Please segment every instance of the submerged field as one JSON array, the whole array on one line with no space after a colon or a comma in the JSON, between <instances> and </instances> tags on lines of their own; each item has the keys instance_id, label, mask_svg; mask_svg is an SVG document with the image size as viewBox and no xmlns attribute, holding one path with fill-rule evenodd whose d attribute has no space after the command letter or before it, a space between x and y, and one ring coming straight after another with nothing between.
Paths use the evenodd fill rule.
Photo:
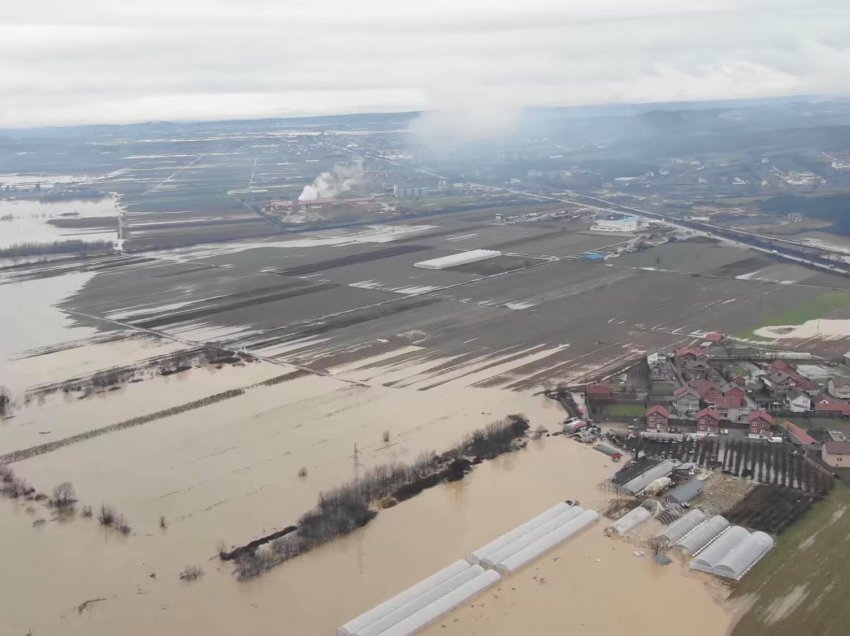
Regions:
<instances>
[{"instance_id":1,"label":"submerged field","mask_svg":"<svg viewBox=\"0 0 850 636\"><path fill-rule=\"evenodd\" d=\"M733 332L745 324L761 324L827 294L846 294L846 281L711 243L665 246L602 262L587 261L585 251L616 249L624 237L594 235L576 223L505 225L478 211L415 223L387 224L213 244L77 262L43 264L0 271L0 291L16 305L17 314L3 321L2 382L12 390L14 407L0 428L0 454L13 459L14 472L45 494L64 481L72 481L81 505L113 505L133 528L126 537L81 516L62 518L39 502L0 501L0 528L15 549L0 556L0 569L25 573L0 586L11 610L0 616L0 632L33 633L323 633L561 498L579 498L588 505L603 505L607 495L595 487L613 470L603 455L559 438L549 438L477 468L468 479L438 487L384 512L367 527L243 584L216 558L217 544L230 548L283 529L315 504L320 493L350 480L356 471L454 447L468 432L517 412L553 432L565 415L560 406L538 394L544 381L583 381L612 372L652 351L690 344L709 331ZM463 633L511 633L530 623L542 634L567 626L590 634L632 627L635 633L657 633L655 622L628 591L651 585L699 617L706 634L725 629L729 617L705 592L702 580L676 568L660 569L594 530L533 570L514 577L479 607L461 609L443 629ZM439 271L417 268L414 263L472 249L498 249L505 255L493 264ZM210 346L231 352L223 361L196 360L193 353ZM201 566L207 573L191 585L176 576L184 566ZM621 614L592 615L589 610L602 595ZM604 572L594 585L580 585L569 571L590 577ZM571 597L567 618L555 611Z\"/></svg>"}]
</instances>

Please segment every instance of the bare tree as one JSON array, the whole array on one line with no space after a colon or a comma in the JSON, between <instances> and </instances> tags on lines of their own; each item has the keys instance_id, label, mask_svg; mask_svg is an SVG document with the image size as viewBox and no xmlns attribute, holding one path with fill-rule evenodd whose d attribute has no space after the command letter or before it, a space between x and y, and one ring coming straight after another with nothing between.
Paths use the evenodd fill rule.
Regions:
<instances>
[{"instance_id":1,"label":"bare tree","mask_svg":"<svg viewBox=\"0 0 850 636\"><path fill-rule=\"evenodd\" d=\"M98 519L101 525L107 526L111 526L115 521L117 516L115 510L110 506L106 504L102 504Z\"/></svg>"},{"instance_id":2,"label":"bare tree","mask_svg":"<svg viewBox=\"0 0 850 636\"><path fill-rule=\"evenodd\" d=\"M0 417L4 417L11 408L12 400L10 391L4 386L0 386Z\"/></svg>"},{"instance_id":3,"label":"bare tree","mask_svg":"<svg viewBox=\"0 0 850 636\"><path fill-rule=\"evenodd\" d=\"M58 508L68 508L72 506L76 503L76 495L74 487L70 482L63 482L55 487L53 490L53 504Z\"/></svg>"},{"instance_id":4,"label":"bare tree","mask_svg":"<svg viewBox=\"0 0 850 636\"><path fill-rule=\"evenodd\" d=\"M159 520L159 525L161 529L166 529L168 525L166 518L163 514Z\"/></svg>"},{"instance_id":5,"label":"bare tree","mask_svg":"<svg viewBox=\"0 0 850 636\"><path fill-rule=\"evenodd\" d=\"M388 443L391 435L389 430L385 430L382 435L382 440L383 438L384 443Z\"/></svg>"}]
</instances>

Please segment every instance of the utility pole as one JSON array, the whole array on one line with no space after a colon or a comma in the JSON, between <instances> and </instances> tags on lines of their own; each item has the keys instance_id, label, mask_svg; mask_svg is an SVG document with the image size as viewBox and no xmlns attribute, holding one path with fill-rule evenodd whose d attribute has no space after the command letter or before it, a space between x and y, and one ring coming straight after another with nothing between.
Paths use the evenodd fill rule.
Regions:
<instances>
[{"instance_id":1,"label":"utility pole","mask_svg":"<svg viewBox=\"0 0 850 636\"><path fill-rule=\"evenodd\" d=\"M359 453L356 442L354 444L354 449L352 457L353 459L354 479L356 484L359 480L359 470L361 466L359 459Z\"/></svg>"}]
</instances>

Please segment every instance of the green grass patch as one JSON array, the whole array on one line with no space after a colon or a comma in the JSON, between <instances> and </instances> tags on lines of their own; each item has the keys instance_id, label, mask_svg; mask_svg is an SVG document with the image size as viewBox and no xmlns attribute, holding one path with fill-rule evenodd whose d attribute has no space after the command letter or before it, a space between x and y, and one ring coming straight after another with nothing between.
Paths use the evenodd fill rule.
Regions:
<instances>
[{"instance_id":1,"label":"green grass patch","mask_svg":"<svg viewBox=\"0 0 850 636\"><path fill-rule=\"evenodd\" d=\"M732 636L761 636L840 635L847 634L850 623L850 605L847 601L846 591L850 588L850 550L847 542L850 535L850 490L844 484L837 484L830 494L804 517L779 537L775 546L762 561L735 586L732 598L750 595L755 599L751 607L741 618L732 631Z\"/></svg>"},{"instance_id":2,"label":"green grass patch","mask_svg":"<svg viewBox=\"0 0 850 636\"><path fill-rule=\"evenodd\" d=\"M738 337L759 341L772 341L754 334L755 330L768 326L801 325L807 321L825 317L833 311L850 306L850 291L842 290L837 290L822 294L811 300L803 303L778 315L766 322L760 324L738 335Z\"/></svg>"},{"instance_id":3,"label":"green grass patch","mask_svg":"<svg viewBox=\"0 0 850 636\"><path fill-rule=\"evenodd\" d=\"M612 404L607 406L607 414L613 416L636 417L640 417L644 415L646 411L646 407L640 404Z\"/></svg>"}]
</instances>

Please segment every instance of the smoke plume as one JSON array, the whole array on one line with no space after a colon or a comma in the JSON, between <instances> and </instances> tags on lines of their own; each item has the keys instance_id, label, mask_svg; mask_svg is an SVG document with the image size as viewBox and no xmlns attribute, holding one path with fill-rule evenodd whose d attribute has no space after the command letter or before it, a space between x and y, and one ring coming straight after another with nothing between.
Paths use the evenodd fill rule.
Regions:
<instances>
[{"instance_id":1,"label":"smoke plume","mask_svg":"<svg viewBox=\"0 0 850 636\"><path fill-rule=\"evenodd\" d=\"M323 172L316 177L311 185L305 186L299 197L298 201L308 201L318 199L331 199L351 190L362 182L364 175L363 161L357 161L352 164L336 164L331 171Z\"/></svg>"}]
</instances>

